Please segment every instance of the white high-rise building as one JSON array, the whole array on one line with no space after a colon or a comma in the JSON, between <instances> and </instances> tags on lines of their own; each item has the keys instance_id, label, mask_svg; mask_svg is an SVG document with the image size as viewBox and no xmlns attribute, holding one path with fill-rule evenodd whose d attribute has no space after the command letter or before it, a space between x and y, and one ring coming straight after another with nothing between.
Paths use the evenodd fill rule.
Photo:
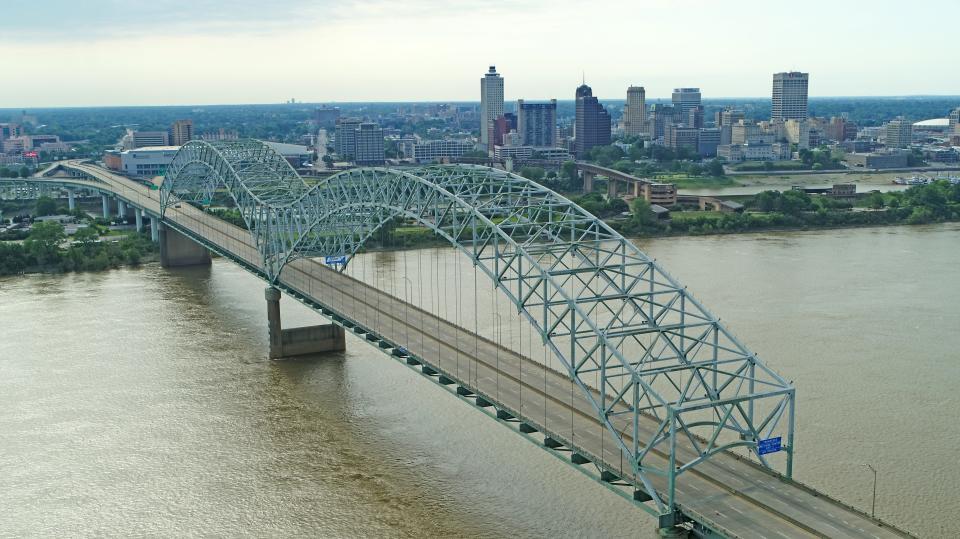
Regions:
<instances>
[{"instance_id":1,"label":"white high-rise building","mask_svg":"<svg viewBox=\"0 0 960 539\"><path fill-rule=\"evenodd\" d=\"M488 149L492 149L491 134L495 120L504 113L504 80L496 71L495 66L490 66L488 71L481 80L480 138L481 145Z\"/></svg>"},{"instance_id":2,"label":"white high-rise building","mask_svg":"<svg viewBox=\"0 0 960 539\"><path fill-rule=\"evenodd\" d=\"M808 92L809 74L798 72L783 72L773 74L772 105L771 120L775 122L793 119L798 120L808 120Z\"/></svg>"},{"instance_id":3,"label":"white high-rise building","mask_svg":"<svg viewBox=\"0 0 960 539\"><path fill-rule=\"evenodd\" d=\"M624 119L623 124L624 130L624 134L628 136L639 136L646 132L646 118L645 91L644 87L638 86L630 86L627 91L627 97L624 109Z\"/></svg>"}]
</instances>

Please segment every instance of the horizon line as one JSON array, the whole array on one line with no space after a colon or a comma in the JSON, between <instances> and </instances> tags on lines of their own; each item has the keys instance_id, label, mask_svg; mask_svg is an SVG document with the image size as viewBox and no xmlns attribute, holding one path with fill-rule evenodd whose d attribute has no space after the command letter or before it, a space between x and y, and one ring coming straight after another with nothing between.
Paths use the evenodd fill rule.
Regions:
<instances>
[{"instance_id":1,"label":"horizon line","mask_svg":"<svg viewBox=\"0 0 960 539\"><path fill-rule=\"evenodd\" d=\"M0 107L0 111L11 111L63 109L105 108L153 108L176 107L210 107L243 106L318 105L409 104L458 104L467 103L471 104L480 103L480 100L394 100L372 101L334 101L298 101L294 103L282 102L195 103L189 104L136 104L114 105L52 105L12 106ZM960 94L904 94L900 95L837 95L809 96L807 100L828 99L898 99L921 98L955 98L960 99ZM703 102L714 100L771 100L768 96L716 96L702 99ZM626 97L597 97L601 101L626 101ZM648 97L646 101L661 100L670 100L672 97ZM575 101L575 98L562 99L558 98L542 98L541 100L555 99L559 102ZM505 100L504 102L516 101L517 99Z\"/></svg>"}]
</instances>

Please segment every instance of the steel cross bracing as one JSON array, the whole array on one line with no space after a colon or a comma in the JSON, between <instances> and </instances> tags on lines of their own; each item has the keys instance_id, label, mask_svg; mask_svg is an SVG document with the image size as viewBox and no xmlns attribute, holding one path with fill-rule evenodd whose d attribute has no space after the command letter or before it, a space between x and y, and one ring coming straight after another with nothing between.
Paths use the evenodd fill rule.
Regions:
<instances>
[{"instance_id":1,"label":"steel cross bracing","mask_svg":"<svg viewBox=\"0 0 960 539\"><path fill-rule=\"evenodd\" d=\"M209 203L216 192L226 191L234 200L261 253L269 279L275 282L286 263L300 257L345 256L349 260L371 235L391 219L411 219L435 231L472 259L538 332L543 343L559 361L571 381L581 390L624 455L629 455L633 483L650 493L656 492L649 481L653 474L668 478L668 491L654 498L662 514L673 512L676 477L718 452L741 446L750 451L761 464L792 476L795 388L756 357L681 285L635 245L571 201L542 186L505 171L476 166L434 166L411 168L360 168L339 173L310 188L282 158L260 141L191 142L183 146L168 169L161 191L164 209L178 200ZM785 457L775 462L758 453L758 441L781 435ZM678 438L689 442L699 456L682 463L676 459ZM652 449L669 452L669 467L649 465L644 458ZM642 415L657 422L653 435L644 435L639 424Z\"/></svg>"}]
</instances>

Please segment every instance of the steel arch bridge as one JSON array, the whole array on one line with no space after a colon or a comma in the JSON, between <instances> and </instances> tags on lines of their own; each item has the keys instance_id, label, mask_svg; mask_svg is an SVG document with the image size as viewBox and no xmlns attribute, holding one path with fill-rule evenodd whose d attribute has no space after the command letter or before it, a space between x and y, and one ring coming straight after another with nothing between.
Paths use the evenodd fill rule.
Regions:
<instances>
[{"instance_id":1,"label":"steel arch bridge","mask_svg":"<svg viewBox=\"0 0 960 539\"><path fill-rule=\"evenodd\" d=\"M669 485L662 498L653 496L661 515L673 512L676 477L720 452L737 447L747 448L762 465L793 476L795 390L791 383L766 366L677 281L627 239L571 201L538 184L508 172L477 166L432 166L412 168L359 168L336 174L310 187L277 152L257 140L211 142L193 141L183 146L168 169L161 189L162 211L181 201L208 204L218 192L230 194L260 251L268 280L276 282L286 264L300 257L341 256L348 262L379 227L396 218L412 219L435 232L472 260L538 333L543 343L593 408L595 415L629 461L637 485L654 494L653 477L666 478ZM776 462L760 451L761 441L781 437L785 454ZM678 439L693 446L699 456L678 466L676 457ZM653 450L669 452L669 466L653 466L644 458ZM640 420L656 422L652 436L642 434Z\"/></svg>"}]
</instances>

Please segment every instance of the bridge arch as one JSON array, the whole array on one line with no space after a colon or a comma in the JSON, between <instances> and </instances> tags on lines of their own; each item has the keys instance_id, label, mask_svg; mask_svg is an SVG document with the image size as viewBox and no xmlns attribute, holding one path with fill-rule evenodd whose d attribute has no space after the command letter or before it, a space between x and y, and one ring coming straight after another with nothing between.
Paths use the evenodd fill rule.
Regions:
<instances>
[{"instance_id":1,"label":"bridge arch","mask_svg":"<svg viewBox=\"0 0 960 539\"><path fill-rule=\"evenodd\" d=\"M472 260L539 333L545 347L556 357L629 461L636 479L651 494L653 476L670 477L670 497L655 501L663 511L673 504L673 478L723 449L741 445L750 448L763 465L772 466L757 450L758 441L784 430L781 418L786 416L787 475L791 474L794 388L763 364L680 284L634 244L566 198L538 184L504 171L474 165L351 169L309 185L279 155L262 142L245 140L216 142L193 141L183 146L166 173L161 194L163 209L178 201L209 203L217 192L226 191L236 204L262 256L264 269L271 282L278 280L285 265L299 256L343 256L350 260L378 228L397 216L414 220L443 237ZM700 456L662 470L645 465L643 457L655 449L675 454L677 437L687 437ZM652 434L640 431L639 416L654 417L658 426ZM724 431L736 432L738 440L721 441Z\"/></svg>"}]
</instances>

